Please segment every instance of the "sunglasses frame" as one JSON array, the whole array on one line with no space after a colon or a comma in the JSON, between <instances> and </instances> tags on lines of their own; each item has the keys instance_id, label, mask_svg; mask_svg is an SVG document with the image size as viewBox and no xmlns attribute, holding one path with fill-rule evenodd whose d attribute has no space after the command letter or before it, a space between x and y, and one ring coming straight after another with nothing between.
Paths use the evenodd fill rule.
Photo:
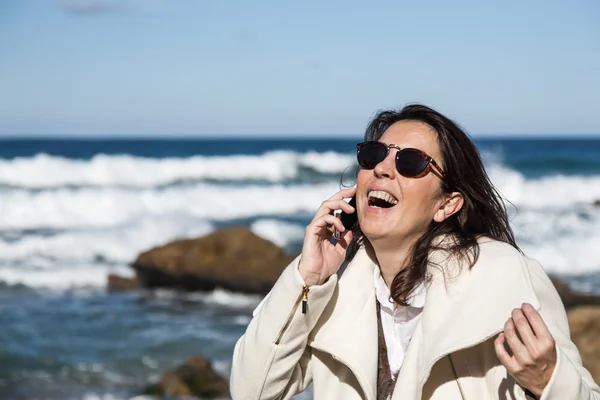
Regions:
<instances>
[{"instance_id":1,"label":"sunglasses frame","mask_svg":"<svg viewBox=\"0 0 600 400\"><path fill-rule=\"evenodd\" d=\"M361 149L368 144L373 143L379 143L386 147L387 151L385 156L380 162L384 161L389 155L391 148L397 149L395 161L402 150L403 151L408 150L416 152L422 155L426 162L426 167L422 170L418 176L427 170L431 171L431 166L433 166L440 176L442 180L446 181L447 175L444 171L434 159L424 152L418 149L414 148L402 148L395 144L386 144L382 142L374 141L368 141L360 143L356 144L357 152L357 156ZM400 171L397 172L404 176ZM398 170L396 163L396 170Z\"/></svg>"}]
</instances>

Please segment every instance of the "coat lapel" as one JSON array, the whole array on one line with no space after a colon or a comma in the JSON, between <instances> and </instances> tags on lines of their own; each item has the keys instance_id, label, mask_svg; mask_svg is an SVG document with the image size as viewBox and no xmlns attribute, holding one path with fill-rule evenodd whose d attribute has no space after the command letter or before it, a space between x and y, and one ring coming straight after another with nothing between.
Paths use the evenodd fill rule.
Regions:
<instances>
[{"instance_id":1,"label":"coat lapel","mask_svg":"<svg viewBox=\"0 0 600 400\"><path fill-rule=\"evenodd\" d=\"M461 266L440 253L432 254L430 268L432 280L428 287L426 300L422 317L412 338L396 384L393 399L421 399L422 390L434 364L443 357L453 352L479 344L503 330L503 326L514 308L520 307L526 301L539 310L540 305L534 291L523 256L509 245L484 239L480 244L480 257L471 270L466 266ZM444 267L443 272L432 264L438 263Z\"/></svg>"},{"instance_id":2,"label":"coat lapel","mask_svg":"<svg viewBox=\"0 0 600 400\"><path fill-rule=\"evenodd\" d=\"M509 245L483 238L480 242L480 253L478 261L471 269L447 258L442 252L431 253L429 270L431 276L422 317L414 332L395 386L392 400L421 399L423 387L435 363L443 357L456 351L474 346L499 333L513 310L526 301L539 310L540 305L535 293L523 256ZM341 267L337 286L330 302L311 336L311 347L330 354L353 372L364 391L368 399L375 399L377 378L377 325L373 273L375 265L362 247L350 264Z\"/></svg>"},{"instance_id":3,"label":"coat lapel","mask_svg":"<svg viewBox=\"0 0 600 400\"><path fill-rule=\"evenodd\" d=\"M353 372L364 391L368 399L375 399L377 378L377 328L376 307L373 280L373 273L376 266L367 255L365 249L361 248L350 264L342 266L337 287L328 306L322 316L323 324L317 326L313 333L313 340L311 347L328 353L345 365Z\"/></svg>"}]
</instances>

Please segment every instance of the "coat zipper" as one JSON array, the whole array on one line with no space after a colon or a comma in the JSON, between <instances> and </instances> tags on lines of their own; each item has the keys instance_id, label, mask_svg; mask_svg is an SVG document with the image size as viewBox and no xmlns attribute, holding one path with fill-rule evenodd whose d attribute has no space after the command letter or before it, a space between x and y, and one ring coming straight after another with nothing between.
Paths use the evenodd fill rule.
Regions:
<instances>
[{"instance_id":1,"label":"coat zipper","mask_svg":"<svg viewBox=\"0 0 600 400\"><path fill-rule=\"evenodd\" d=\"M302 290L294 304L292 309L285 323L279 333L275 342L276 345L279 345L284 334L288 328L295 314L297 309L302 301L302 314L306 314L307 310L307 303L308 301L307 296L310 289L308 286L304 285L302 288Z\"/></svg>"}]
</instances>

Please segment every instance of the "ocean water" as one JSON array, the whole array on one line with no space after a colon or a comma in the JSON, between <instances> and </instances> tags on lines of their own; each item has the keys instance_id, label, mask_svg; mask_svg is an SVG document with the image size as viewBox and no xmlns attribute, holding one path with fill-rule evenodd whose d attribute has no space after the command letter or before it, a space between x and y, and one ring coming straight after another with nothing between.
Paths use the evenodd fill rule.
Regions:
<instances>
[{"instance_id":1,"label":"ocean water","mask_svg":"<svg viewBox=\"0 0 600 400\"><path fill-rule=\"evenodd\" d=\"M291 251L299 251L305 226L320 203L340 189L340 180L351 185L355 166L354 145L361 138L349 139L312 140L0 140L0 399L130 399L146 385L193 354L209 355L219 373L229 375L232 349L260 298L221 291L199 294L183 294L167 290L109 294L104 289L109 272L132 275L128 265L141 251L177 238L197 236L231 224L242 224ZM577 290L600 293L600 208L592 205L600 196L600 139L563 139L543 140L488 139L476 141L493 182L505 197L518 242L526 254L540 261L547 272L567 278Z\"/></svg>"}]
</instances>

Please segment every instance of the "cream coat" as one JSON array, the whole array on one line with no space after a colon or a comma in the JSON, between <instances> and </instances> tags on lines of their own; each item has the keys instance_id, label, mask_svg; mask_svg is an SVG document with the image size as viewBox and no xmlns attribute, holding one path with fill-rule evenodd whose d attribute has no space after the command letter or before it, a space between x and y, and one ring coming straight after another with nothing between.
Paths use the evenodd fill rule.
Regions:
<instances>
[{"instance_id":1,"label":"cream coat","mask_svg":"<svg viewBox=\"0 0 600 400\"><path fill-rule=\"evenodd\" d=\"M542 400L600 400L600 390L582 364L577 348L571 341L565 310L553 285L539 264L523 256L511 246L484 238L480 243L480 257L473 268L461 267L437 253L430 258L431 283L427 286L427 297L422 316L413 336L397 380L392 400L514 400L527 399L524 392L499 362L495 354L493 342L514 309L527 301L539 311L556 341L558 360L554 373L542 396ZM309 288L306 314L301 313L303 283L298 271L296 260L284 271L272 290L256 309L245 334L239 339L234 351L231 378L231 392L234 400L268 399L288 399L302 391L312 382L315 400L374 400L376 396L377 352L377 326L373 274L374 264L362 248L350 263L344 265L325 284ZM434 261L444 266L443 271L433 266Z\"/></svg>"}]
</instances>

